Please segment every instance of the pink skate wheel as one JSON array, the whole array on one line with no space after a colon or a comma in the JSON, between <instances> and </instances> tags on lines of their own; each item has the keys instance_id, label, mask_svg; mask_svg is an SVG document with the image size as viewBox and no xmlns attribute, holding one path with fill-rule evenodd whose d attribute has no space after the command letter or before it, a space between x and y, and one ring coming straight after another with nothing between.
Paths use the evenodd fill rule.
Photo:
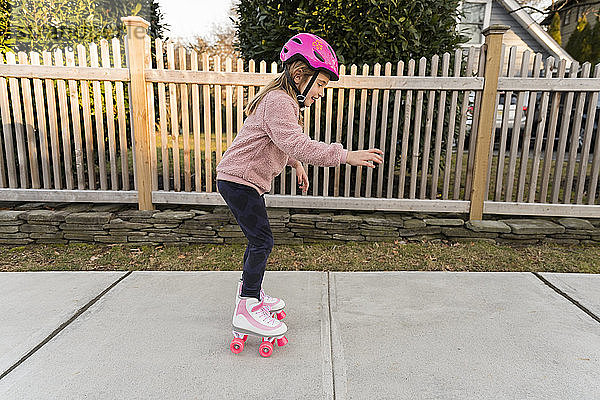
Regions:
<instances>
[{"instance_id":1,"label":"pink skate wheel","mask_svg":"<svg viewBox=\"0 0 600 400\"><path fill-rule=\"evenodd\" d=\"M262 357L269 357L272 355L273 349L273 345L272 343L267 341L263 341L260 346L259 348L259 352Z\"/></svg>"},{"instance_id":2,"label":"pink skate wheel","mask_svg":"<svg viewBox=\"0 0 600 400\"><path fill-rule=\"evenodd\" d=\"M286 317L286 313L283 310L278 313L277 314L277 318L278 320L282 320Z\"/></svg>"},{"instance_id":3,"label":"pink skate wheel","mask_svg":"<svg viewBox=\"0 0 600 400\"><path fill-rule=\"evenodd\" d=\"M288 342L287 338L285 336L281 337L283 338L277 339L277 345L280 347L285 346Z\"/></svg>"},{"instance_id":4,"label":"pink skate wheel","mask_svg":"<svg viewBox=\"0 0 600 400\"><path fill-rule=\"evenodd\" d=\"M230 346L231 351L235 354L238 354L242 352L244 347L244 342L242 339L238 338L234 338L231 343Z\"/></svg>"}]
</instances>

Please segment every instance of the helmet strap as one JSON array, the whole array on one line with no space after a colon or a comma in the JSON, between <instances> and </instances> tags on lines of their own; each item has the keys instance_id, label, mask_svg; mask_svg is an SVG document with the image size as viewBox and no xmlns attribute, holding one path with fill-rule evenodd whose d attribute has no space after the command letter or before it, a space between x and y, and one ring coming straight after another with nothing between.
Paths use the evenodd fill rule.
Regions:
<instances>
[{"instance_id":1,"label":"helmet strap","mask_svg":"<svg viewBox=\"0 0 600 400\"><path fill-rule=\"evenodd\" d=\"M296 94L297 100L302 108L306 107L304 103L307 95L318 76L320 71L316 70L307 85L303 93L301 94L293 79L292 79L286 64L285 69L286 75L290 82L292 87Z\"/></svg>"}]
</instances>

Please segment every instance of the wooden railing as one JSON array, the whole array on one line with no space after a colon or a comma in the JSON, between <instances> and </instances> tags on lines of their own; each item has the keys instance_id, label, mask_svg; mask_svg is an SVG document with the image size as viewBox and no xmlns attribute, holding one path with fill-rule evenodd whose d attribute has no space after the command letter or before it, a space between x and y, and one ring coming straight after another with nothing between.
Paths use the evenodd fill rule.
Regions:
<instances>
[{"instance_id":1,"label":"wooden railing","mask_svg":"<svg viewBox=\"0 0 600 400\"><path fill-rule=\"evenodd\" d=\"M346 165L328 168L305 166L311 181L311 190L303 195L296 191L295 170L289 168L274 180L267 202L273 207L326 208L471 212L471 219L480 219L482 213L592 216L600 214L597 187L600 152L595 108L600 90L598 66L590 79L590 64L567 66L564 60L558 62L525 52L518 64L515 49L500 48L502 29L489 32L488 41L495 39L499 51L472 48L422 59L361 66L340 66L340 80L327 85L325 98L304 111L304 132L315 140L343 143L345 149L356 150L377 147L385 151L385 163L374 170ZM77 46L77 55L72 51L60 52L42 52L43 67L37 53L7 53L0 66L0 107L3 129L0 161L0 200L138 202L143 210L157 203L224 204L215 187L216 166L244 122L243 106L277 73L277 63L258 62L210 57L155 39L153 56L145 21L133 17L126 20L130 31L123 49L118 39L100 41L100 58L97 45ZM485 65L503 65L503 57L509 58L507 71L497 71L495 78ZM490 95L496 99L486 106L482 98L487 83L495 83ZM128 58L138 48L137 64ZM477 134L482 125L488 136Z\"/></svg>"}]
</instances>

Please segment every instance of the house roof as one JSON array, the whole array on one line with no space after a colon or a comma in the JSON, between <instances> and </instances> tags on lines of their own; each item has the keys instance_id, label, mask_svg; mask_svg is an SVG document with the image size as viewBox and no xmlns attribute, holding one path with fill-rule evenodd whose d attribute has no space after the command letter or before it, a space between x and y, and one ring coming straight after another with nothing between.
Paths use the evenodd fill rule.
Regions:
<instances>
[{"instance_id":1,"label":"house roof","mask_svg":"<svg viewBox=\"0 0 600 400\"><path fill-rule=\"evenodd\" d=\"M545 49L556 58L561 59L565 59L570 63L576 60L572 57L537 23L533 19L525 10L521 9L521 5L515 0L497 0L522 27Z\"/></svg>"}]
</instances>

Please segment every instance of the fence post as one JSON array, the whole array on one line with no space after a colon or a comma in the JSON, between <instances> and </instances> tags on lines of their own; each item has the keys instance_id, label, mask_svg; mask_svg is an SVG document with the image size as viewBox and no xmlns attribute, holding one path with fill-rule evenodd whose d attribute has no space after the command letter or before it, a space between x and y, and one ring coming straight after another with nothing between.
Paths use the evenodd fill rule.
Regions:
<instances>
[{"instance_id":1,"label":"fence post","mask_svg":"<svg viewBox=\"0 0 600 400\"><path fill-rule=\"evenodd\" d=\"M151 174L148 120L148 105L146 91L146 82L144 73L145 47L144 39L150 24L142 18L137 16L131 16L120 18L126 27L128 40L128 55L131 90L130 96L131 114L135 139L135 147L138 202L140 210L153 210L152 197Z\"/></svg>"},{"instance_id":2,"label":"fence post","mask_svg":"<svg viewBox=\"0 0 600 400\"><path fill-rule=\"evenodd\" d=\"M495 127L494 114L495 116L495 101L497 92L500 69L500 64L503 34L510 28L505 25L492 25L482 32L485 37L485 49L486 53L485 60L484 84L481 102L480 112L475 149L475 158L470 200L470 220L482 220L484 200L486 190L488 163L492 132Z\"/></svg>"}]
</instances>

